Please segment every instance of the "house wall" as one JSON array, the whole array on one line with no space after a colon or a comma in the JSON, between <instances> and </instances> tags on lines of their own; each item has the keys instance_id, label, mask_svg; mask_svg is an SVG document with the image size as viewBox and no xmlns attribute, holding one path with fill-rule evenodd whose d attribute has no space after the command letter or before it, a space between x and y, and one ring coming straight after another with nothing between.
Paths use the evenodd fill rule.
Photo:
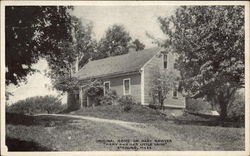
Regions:
<instances>
[{"instance_id":1,"label":"house wall","mask_svg":"<svg viewBox=\"0 0 250 156\"><path fill-rule=\"evenodd\" d=\"M115 90L117 92L118 96L120 96L124 95L123 90L123 79L125 79L130 78L131 90L131 95L135 98L136 102L141 102L141 78L140 73L133 74L127 75L114 77L110 78L103 78L99 80L102 80L103 82L108 81L110 81L110 88L111 90ZM70 91L68 92L67 99L68 109L71 110L76 110L82 107L86 107L87 105L87 97L83 89L80 96L79 95L80 91L74 91L76 92ZM80 104L81 102L82 100L82 104ZM81 95L81 100L80 98Z\"/></svg>"},{"instance_id":2,"label":"house wall","mask_svg":"<svg viewBox=\"0 0 250 156\"><path fill-rule=\"evenodd\" d=\"M129 75L116 77L110 78L103 78L102 80L103 82L108 81L110 81L110 88L111 90L115 90L119 96L120 96L124 95L123 90L123 79L125 79L130 78L131 88L131 95L135 98L136 102L141 102L141 77L139 73L135 74L133 74Z\"/></svg>"},{"instance_id":3,"label":"house wall","mask_svg":"<svg viewBox=\"0 0 250 156\"><path fill-rule=\"evenodd\" d=\"M144 72L144 78L141 80L144 81L144 88L142 88L144 95L143 100L144 98L144 105L154 104L155 102L151 94L152 82L155 77L155 74L157 71L162 72L165 70L172 71L178 74L178 71L174 69L175 56L172 54L168 54L167 69L164 69L163 56L162 54L157 54L150 60L146 63L142 69ZM167 97L164 102L164 106L174 107L179 108L184 108L185 106L185 99L179 91L178 93L178 97L176 98L172 96L172 90L167 96Z\"/></svg>"}]
</instances>

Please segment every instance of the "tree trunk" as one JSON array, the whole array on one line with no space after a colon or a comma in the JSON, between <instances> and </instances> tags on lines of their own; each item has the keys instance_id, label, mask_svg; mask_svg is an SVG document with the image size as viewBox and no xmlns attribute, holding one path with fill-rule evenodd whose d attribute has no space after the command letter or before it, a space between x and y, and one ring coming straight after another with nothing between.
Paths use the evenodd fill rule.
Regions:
<instances>
[{"instance_id":1,"label":"tree trunk","mask_svg":"<svg viewBox=\"0 0 250 156\"><path fill-rule=\"evenodd\" d=\"M162 110L163 108L163 102L162 98L160 102L161 108Z\"/></svg>"},{"instance_id":2,"label":"tree trunk","mask_svg":"<svg viewBox=\"0 0 250 156\"><path fill-rule=\"evenodd\" d=\"M220 102L220 118L223 122L227 117L227 103L223 102Z\"/></svg>"},{"instance_id":3,"label":"tree trunk","mask_svg":"<svg viewBox=\"0 0 250 156\"><path fill-rule=\"evenodd\" d=\"M161 109L164 109L164 99L165 98L161 97L159 103L160 101Z\"/></svg>"},{"instance_id":4,"label":"tree trunk","mask_svg":"<svg viewBox=\"0 0 250 156\"><path fill-rule=\"evenodd\" d=\"M228 116L227 117L228 110L228 106L230 102L232 99L232 97L235 93L237 89L235 88L233 88L225 87L224 90L220 90L222 91L218 94L217 98L220 106L220 117L223 122Z\"/></svg>"},{"instance_id":5,"label":"tree trunk","mask_svg":"<svg viewBox=\"0 0 250 156\"><path fill-rule=\"evenodd\" d=\"M214 110L215 100L213 97L211 103L212 110Z\"/></svg>"},{"instance_id":6,"label":"tree trunk","mask_svg":"<svg viewBox=\"0 0 250 156\"><path fill-rule=\"evenodd\" d=\"M228 100L229 102L228 98L229 98L227 95L227 91L221 91L217 96L217 102L219 103L220 109L220 118L223 122L227 117L227 110Z\"/></svg>"}]
</instances>

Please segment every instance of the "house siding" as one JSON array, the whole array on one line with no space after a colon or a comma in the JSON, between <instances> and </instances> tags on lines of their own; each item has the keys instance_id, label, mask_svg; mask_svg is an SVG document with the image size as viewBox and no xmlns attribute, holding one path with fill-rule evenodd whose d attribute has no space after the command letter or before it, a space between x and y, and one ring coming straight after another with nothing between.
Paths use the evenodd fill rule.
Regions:
<instances>
[{"instance_id":1,"label":"house siding","mask_svg":"<svg viewBox=\"0 0 250 156\"><path fill-rule=\"evenodd\" d=\"M144 86L143 90L144 94L144 105L146 105L153 104L154 102L152 95L151 96L150 92L152 85L151 85L154 78L155 71L157 71L157 70L161 72L165 70L173 71L174 72L179 72L175 70L174 67L175 58L173 54L168 54L167 69L164 69L163 59L163 55L161 54L157 54L150 60L144 66L142 70L144 70ZM164 102L164 106L174 107L179 108L184 108L185 106L185 99L180 92L178 92L178 96L177 98L173 98L172 94L172 90L167 96L167 97Z\"/></svg>"},{"instance_id":2,"label":"house siding","mask_svg":"<svg viewBox=\"0 0 250 156\"><path fill-rule=\"evenodd\" d=\"M117 92L118 96L122 96L124 95L123 90L123 80L126 79L130 78L131 90L131 95L135 98L136 102L141 102L141 78L140 73L136 73L138 74L133 74L124 76L120 76L111 78L105 78L101 79L103 82L108 81L110 81L110 88L111 90L115 90Z\"/></svg>"}]
</instances>

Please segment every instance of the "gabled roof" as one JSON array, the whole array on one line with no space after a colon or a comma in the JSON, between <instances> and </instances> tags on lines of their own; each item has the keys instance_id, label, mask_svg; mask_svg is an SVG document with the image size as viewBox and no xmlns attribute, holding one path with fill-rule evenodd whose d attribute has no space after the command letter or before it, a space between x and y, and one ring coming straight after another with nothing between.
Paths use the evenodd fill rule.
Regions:
<instances>
[{"instance_id":1,"label":"gabled roof","mask_svg":"<svg viewBox=\"0 0 250 156\"><path fill-rule=\"evenodd\" d=\"M91 61L89 62L82 68L76 73L75 72L74 76L81 80L84 79L95 78L114 75L128 73L133 72L140 71L141 67L148 61L156 54L162 49L160 47L156 47L154 48L147 49L140 51L134 52L130 52L127 54L116 56L106 58L98 60Z\"/></svg>"}]
</instances>

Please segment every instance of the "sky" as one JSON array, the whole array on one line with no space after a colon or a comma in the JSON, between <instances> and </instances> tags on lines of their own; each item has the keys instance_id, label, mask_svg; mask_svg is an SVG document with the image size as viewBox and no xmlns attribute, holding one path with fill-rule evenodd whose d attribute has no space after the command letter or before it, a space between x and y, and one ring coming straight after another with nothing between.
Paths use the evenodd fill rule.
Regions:
<instances>
[{"instance_id":1,"label":"sky","mask_svg":"<svg viewBox=\"0 0 250 156\"><path fill-rule=\"evenodd\" d=\"M160 31L160 26L157 20L158 16L163 16L163 17L171 15L176 8L172 6L90 6L84 7L75 7L75 8L72 14L80 18L85 24L87 20L88 21L92 21L94 26L93 30L95 34L95 38L98 40L105 35L105 31L111 26L114 24L120 24L124 25L126 30L130 33L130 36L134 39L138 39L144 43L147 48L153 47L152 40L146 36L146 31L151 35L155 36L157 38L163 38L165 37L161 30Z\"/></svg>"},{"instance_id":2,"label":"sky","mask_svg":"<svg viewBox=\"0 0 250 156\"><path fill-rule=\"evenodd\" d=\"M72 14L81 19L83 23L91 21L93 24L94 39L95 37L98 41L102 37L103 37L108 27L114 24L119 24L123 25L133 39L138 39L145 44L147 48L153 47L152 40L146 36L146 32L147 32L157 38L164 39L164 35L160 29L160 26L157 19L160 16L166 17L171 15L176 8L172 6L82 6L84 7L78 6L73 10ZM21 85L17 87L12 85L5 89L12 92L14 94L10 98L9 104L16 102L16 101L25 99L29 97L37 96L52 95L57 95L60 93L45 86L51 86L51 82L49 78L44 75L46 73L43 71L48 69L48 65L45 60L41 60L36 64L34 64L33 68L40 70L40 73L36 73L32 75L27 77L27 84L22 83ZM66 97L64 97L62 102L66 104Z\"/></svg>"}]
</instances>

